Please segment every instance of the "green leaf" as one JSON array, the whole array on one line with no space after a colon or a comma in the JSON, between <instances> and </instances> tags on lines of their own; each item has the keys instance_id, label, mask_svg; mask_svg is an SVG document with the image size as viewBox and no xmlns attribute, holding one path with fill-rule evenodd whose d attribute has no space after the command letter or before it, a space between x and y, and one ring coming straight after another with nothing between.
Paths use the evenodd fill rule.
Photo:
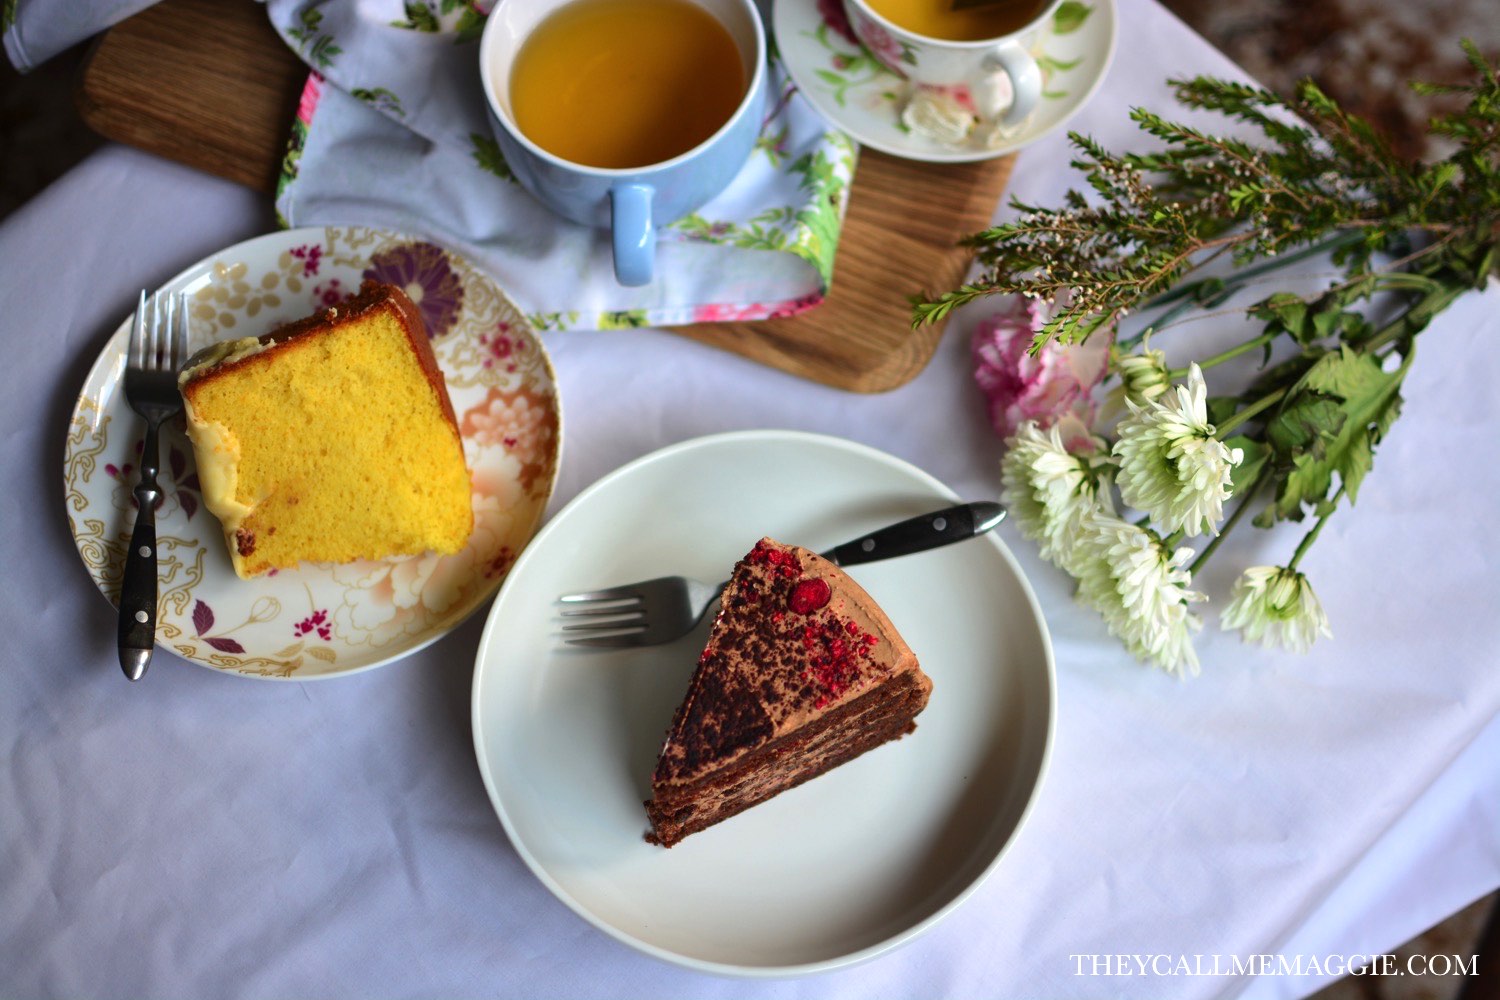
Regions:
<instances>
[{"instance_id":1,"label":"green leaf","mask_svg":"<svg viewBox=\"0 0 1500 1000\"><path fill-rule=\"evenodd\" d=\"M1070 60L1064 60L1045 55L1036 58L1039 67L1045 71L1061 72L1070 70L1078 66L1082 61L1082 57Z\"/></svg>"},{"instance_id":2,"label":"green leaf","mask_svg":"<svg viewBox=\"0 0 1500 1000\"><path fill-rule=\"evenodd\" d=\"M1329 449L1329 454L1352 503L1356 500L1359 486L1372 467L1374 446L1386 433L1399 412L1400 402L1399 387L1411 362L1409 354L1395 372L1386 373L1372 355L1353 352L1346 348L1337 353L1328 355L1309 372L1306 381L1309 386L1328 392L1336 392L1344 397L1345 425Z\"/></svg>"},{"instance_id":3,"label":"green leaf","mask_svg":"<svg viewBox=\"0 0 1500 1000\"><path fill-rule=\"evenodd\" d=\"M1400 410L1399 388L1412 358L1409 354L1395 372L1385 372L1373 356L1344 348L1323 356L1302 379L1289 404L1267 425L1267 439L1283 465L1290 465L1275 502L1276 517L1300 520L1303 504L1322 505L1328 498L1335 472L1351 500L1355 503L1360 485L1373 466L1374 447L1386 433Z\"/></svg>"},{"instance_id":4,"label":"green leaf","mask_svg":"<svg viewBox=\"0 0 1500 1000\"><path fill-rule=\"evenodd\" d=\"M486 16L467 6L461 13L455 29L455 44L461 44L478 40L481 36L486 22Z\"/></svg>"},{"instance_id":5,"label":"green leaf","mask_svg":"<svg viewBox=\"0 0 1500 1000\"><path fill-rule=\"evenodd\" d=\"M1307 321L1308 305L1302 298L1292 293L1278 292L1252 306L1249 311L1251 316L1266 323L1268 333L1274 328L1278 332L1285 332L1300 340Z\"/></svg>"},{"instance_id":6,"label":"green leaf","mask_svg":"<svg viewBox=\"0 0 1500 1000\"><path fill-rule=\"evenodd\" d=\"M1316 391L1331 394L1350 400L1357 400L1384 387L1392 377L1381 370L1379 363L1369 354L1360 353L1344 347L1321 358L1303 377L1303 385Z\"/></svg>"},{"instance_id":7,"label":"green leaf","mask_svg":"<svg viewBox=\"0 0 1500 1000\"><path fill-rule=\"evenodd\" d=\"M441 29L436 12L425 3L418 0L409 0L403 5L406 20L391 22L391 26L428 33L436 33Z\"/></svg>"},{"instance_id":8,"label":"green leaf","mask_svg":"<svg viewBox=\"0 0 1500 1000\"><path fill-rule=\"evenodd\" d=\"M1326 461L1320 460L1309 454L1302 454L1297 456L1283 481L1272 509L1278 519L1300 521L1303 516L1303 504L1317 504L1326 496L1332 484L1332 466Z\"/></svg>"},{"instance_id":9,"label":"green leaf","mask_svg":"<svg viewBox=\"0 0 1500 1000\"><path fill-rule=\"evenodd\" d=\"M1208 422L1216 426L1222 424L1234 415L1241 406L1240 397L1232 396L1209 397L1206 402Z\"/></svg>"},{"instance_id":10,"label":"green leaf","mask_svg":"<svg viewBox=\"0 0 1500 1000\"><path fill-rule=\"evenodd\" d=\"M1094 11L1091 5L1073 0L1066 0L1059 7L1053 17L1053 33L1061 35L1068 34L1080 29Z\"/></svg>"},{"instance_id":11,"label":"green leaf","mask_svg":"<svg viewBox=\"0 0 1500 1000\"><path fill-rule=\"evenodd\" d=\"M518 183L513 172L506 161L497 142L493 137L471 132L470 139L472 147L471 155L479 167L507 181Z\"/></svg>"},{"instance_id":12,"label":"green leaf","mask_svg":"<svg viewBox=\"0 0 1500 1000\"><path fill-rule=\"evenodd\" d=\"M1429 192L1434 193L1454 182L1459 176L1460 172L1458 165L1451 161L1442 161L1431 168L1423 177L1423 181Z\"/></svg>"},{"instance_id":13,"label":"green leaf","mask_svg":"<svg viewBox=\"0 0 1500 1000\"><path fill-rule=\"evenodd\" d=\"M632 310L607 311L600 314L598 318L598 329L616 329L637 328L649 326L646 309L634 309Z\"/></svg>"},{"instance_id":14,"label":"green leaf","mask_svg":"<svg viewBox=\"0 0 1500 1000\"><path fill-rule=\"evenodd\" d=\"M1308 453L1319 458L1326 452L1326 443L1339 433L1346 418L1339 399L1308 391L1300 391L1266 424L1267 443L1284 459L1290 461Z\"/></svg>"},{"instance_id":15,"label":"green leaf","mask_svg":"<svg viewBox=\"0 0 1500 1000\"><path fill-rule=\"evenodd\" d=\"M1248 499L1246 493L1256 481L1271 456L1270 450L1261 442L1244 435L1235 435L1225 440L1225 444L1232 449L1238 448L1244 453L1240 464L1231 469L1231 496Z\"/></svg>"},{"instance_id":16,"label":"green leaf","mask_svg":"<svg viewBox=\"0 0 1500 1000\"><path fill-rule=\"evenodd\" d=\"M1488 283L1491 271L1500 272L1500 264L1497 264L1497 251L1500 251L1500 244L1491 244L1486 250L1475 272L1475 283L1473 287L1482 290Z\"/></svg>"}]
</instances>

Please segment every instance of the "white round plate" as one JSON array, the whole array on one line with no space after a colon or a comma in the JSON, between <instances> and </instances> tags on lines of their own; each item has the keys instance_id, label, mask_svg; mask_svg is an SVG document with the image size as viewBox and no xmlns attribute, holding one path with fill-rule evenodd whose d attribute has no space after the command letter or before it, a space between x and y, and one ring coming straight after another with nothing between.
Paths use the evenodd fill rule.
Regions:
<instances>
[{"instance_id":1,"label":"white round plate","mask_svg":"<svg viewBox=\"0 0 1500 1000\"><path fill-rule=\"evenodd\" d=\"M1060 128L1093 94L1102 81L1113 55L1116 37L1116 0L1064 0L1033 49L1045 79L1042 100L1033 115L993 144L972 139L952 146L909 131L899 118L913 85L884 66L846 32L847 28L840 0L776 0L773 12L774 37L782 59L798 88L824 117L861 144L903 158L933 162L964 162L988 159L1013 152Z\"/></svg>"},{"instance_id":2,"label":"white round plate","mask_svg":"<svg viewBox=\"0 0 1500 1000\"><path fill-rule=\"evenodd\" d=\"M666 849L646 843L645 801L660 746L711 625L666 646L603 651L561 645L555 596L674 573L717 582L763 535L824 549L875 528L954 502L953 493L924 472L881 452L839 439L786 431L754 431L694 439L634 461L592 485L549 522L522 556L492 607L476 660L472 722L480 770L500 819L520 856L562 901L605 932L645 952L700 971L747 976L799 975L859 962L911 938L955 908L993 870L1028 815L1050 754L1056 689L1050 643L1036 599L1012 556L995 535L850 571L891 617L933 681L933 692L915 732Z\"/></svg>"},{"instance_id":3,"label":"white round plate","mask_svg":"<svg viewBox=\"0 0 1500 1000\"><path fill-rule=\"evenodd\" d=\"M180 416L162 429L160 463L164 499L157 512L159 560L158 645L204 666L254 677L302 680L346 674L391 662L443 636L491 596L540 522L557 474L561 444L560 406L550 361L528 322L494 282L462 257L421 239L361 228L316 227L273 233L227 248L184 270L158 291L187 293L190 307L189 351L235 337L258 335L354 293L366 275L405 287L424 315L459 423L473 483L474 531L466 548L455 555L302 567L245 581L234 574L218 520L202 506L195 462ZM72 416L63 460L68 521L85 566L105 596L115 603L135 514L133 495L144 426L124 401L122 379L131 320L128 315L106 345L88 376Z\"/></svg>"}]
</instances>

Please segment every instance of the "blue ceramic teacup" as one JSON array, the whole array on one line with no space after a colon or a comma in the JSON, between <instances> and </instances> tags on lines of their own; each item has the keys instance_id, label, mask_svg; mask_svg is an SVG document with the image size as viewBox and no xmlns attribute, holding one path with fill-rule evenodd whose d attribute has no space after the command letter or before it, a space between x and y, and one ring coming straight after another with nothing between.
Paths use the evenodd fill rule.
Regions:
<instances>
[{"instance_id":1,"label":"blue ceramic teacup","mask_svg":"<svg viewBox=\"0 0 1500 1000\"><path fill-rule=\"evenodd\" d=\"M714 134L690 150L661 162L638 168L610 169L574 163L548 152L526 137L517 126L510 105L510 73L516 55L533 28L569 0L502 0L490 14L480 43L480 69L492 127L510 170L532 195L563 217L587 225L611 229L616 280L625 286L639 286L652 282L657 228L692 212L726 188L750 156L761 127L768 87L764 28L754 0L691 0L719 20L735 41L750 77L748 90L731 116Z\"/></svg>"}]
</instances>

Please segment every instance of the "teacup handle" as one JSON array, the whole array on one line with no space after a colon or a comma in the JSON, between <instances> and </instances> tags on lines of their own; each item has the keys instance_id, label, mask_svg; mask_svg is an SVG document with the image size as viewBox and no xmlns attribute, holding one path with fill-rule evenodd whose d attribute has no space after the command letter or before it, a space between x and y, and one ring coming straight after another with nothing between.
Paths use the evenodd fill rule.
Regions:
<instances>
[{"instance_id":1,"label":"teacup handle","mask_svg":"<svg viewBox=\"0 0 1500 1000\"><path fill-rule=\"evenodd\" d=\"M1001 124L1012 125L1019 123L1032 113L1040 100L1042 88L1042 75L1036 60L1026 48L1017 41L1011 40L997 44L985 57L985 67L992 71L1003 71L1011 81L1013 98L1009 108L1001 120Z\"/></svg>"},{"instance_id":2,"label":"teacup handle","mask_svg":"<svg viewBox=\"0 0 1500 1000\"><path fill-rule=\"evenodd\" d=\"M637 183L621 183L610 189L614 272L617 280L622 286L641 286L650 284L653 279L656 233L652 218L653 186Z\"/></svg>"}]
</instances>

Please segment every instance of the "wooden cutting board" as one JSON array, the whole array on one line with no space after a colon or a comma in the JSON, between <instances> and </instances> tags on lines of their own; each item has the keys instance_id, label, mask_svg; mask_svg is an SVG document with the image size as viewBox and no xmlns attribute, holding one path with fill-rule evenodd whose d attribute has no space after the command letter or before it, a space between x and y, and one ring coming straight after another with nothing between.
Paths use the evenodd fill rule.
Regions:
<instances>
[{"instance_id":1,"label":"wooden cutting board","mask_svg":"<svg viewBox=\"0 0 1500 1000\"><path fill-rule=\"evenodd\" d=\"M908 295L954 288L962 281L971 257L956 241L987 226L1009 176L1012 157L971 164L931 164L906 161L867 149L861 151L836 260L834 284L826 302L805 314L778 320L679 327L675 332L825 384L860 392L881 392L906 383L928 363L942 334L941 324L911 330ZM86 63L77 89L77 104L87 125L106 136L266 192L274 191L288 132L308 69L274 32L262 4L244 0L162 0L104 33Z\"/></svg>"}]
</instances>

